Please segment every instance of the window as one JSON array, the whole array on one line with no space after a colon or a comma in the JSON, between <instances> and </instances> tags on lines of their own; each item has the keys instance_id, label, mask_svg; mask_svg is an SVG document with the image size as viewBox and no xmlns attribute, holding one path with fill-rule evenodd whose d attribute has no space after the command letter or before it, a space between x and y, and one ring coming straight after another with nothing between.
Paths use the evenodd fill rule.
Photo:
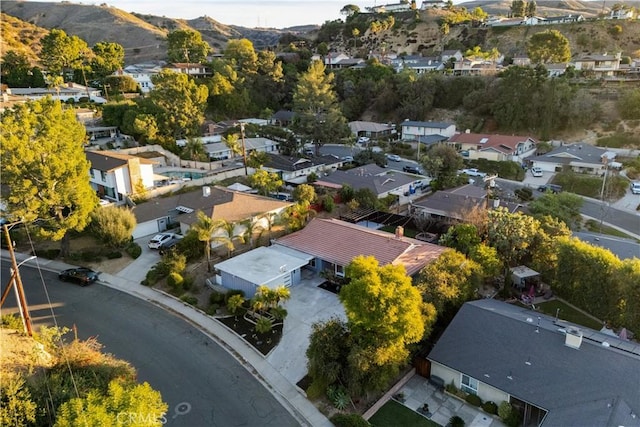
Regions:
<instances>
[{"instance_id":1,"label":"window","mask_svg":"<svg viewBox=\"0 0 640 427\"><path fill-rule=\"evenodd\" d=\"M311 267L315 269L316 267L316 258L314 258L310 260L309 265Z\"/></svg>"},{"instance_id":2,"label":"window","mask_svg":"<svg viewBox=\"0 0 640 427\"><path fill-rule=\"evenodd\" d=\"M343 277L344 277L344 267L340 265L336 265L335 268L336 276Z\"/></svg>"},{"instance_id":3,"label":"window","mask_svg":"<svg viewBox=\"0 0 640 427\"><path fill-rule=\"evenodd\" d=\"M461 387L462 390L470 394L477 395L478 387L478 382L477 380L473 378L463 374L462 376Z\"/></svg>"},{"instance_id":4,"label":"window","mask_svg":"<svg viewBox=\"0 0 640 427\"><path fill-rule=\"evenodd\" d=\"M104 171L101 171L101 177L102 181L106 181L107 175L108 174Z\"/></svg>"}]
</instances>

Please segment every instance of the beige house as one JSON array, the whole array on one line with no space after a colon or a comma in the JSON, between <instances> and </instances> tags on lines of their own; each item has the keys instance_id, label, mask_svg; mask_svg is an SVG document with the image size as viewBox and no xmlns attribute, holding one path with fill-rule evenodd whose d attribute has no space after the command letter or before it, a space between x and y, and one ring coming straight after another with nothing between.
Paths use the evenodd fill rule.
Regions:
<instances>
[{"instance_id":1,"label":"beige house","mask_svg":"<svg viewBox=\"0 0 640 427\"><path fill-rule=\"evenodd\" d=\"M466 133L459 133L450 138L448 143L455 146L460 151L468 153L468 159L483 159L495 161L513 161L521 163L524 158L535 153L537 141L531 137L527 136L515 136Z\"/></svg>"}]
</instances>

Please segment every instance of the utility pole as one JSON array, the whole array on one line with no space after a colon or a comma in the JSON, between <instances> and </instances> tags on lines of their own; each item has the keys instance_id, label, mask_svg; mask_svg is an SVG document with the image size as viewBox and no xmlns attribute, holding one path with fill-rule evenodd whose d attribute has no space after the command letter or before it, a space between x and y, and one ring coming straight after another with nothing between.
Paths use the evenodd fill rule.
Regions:
<instances>
[{"instance_id":1,"label":"utility pole","mask_svg":"<svg viewBox=\"0 0 640 427\"><path fill-rule=\"evenodd\" d=\"M17 301L25 330L25 332L30 336L34 335L28 308L19 271L19 266L16 260L12 242L9 232L9 225L15 225L16 223L2 225L7 243L12 265L10 280L0 300L0 307L2 306L8 294L10 288L14 288L17 295ZM33 257L26 260L36 258Z\"/></svg>"},{"instance_id":2,"label":"utility pole","mask_svg":"<svg viewBox=\"0 0 640 427\"><path fill-rule=\"evenodd\" d=\"M248 176L247 159L246 155L245 138L245 124L244 122L240 122L241 137L242 143L242 152L245 171L245 175Z\"/></svg>"},{"instance_id":3,"label":"utility pole","mask_svg":"<svg viewBox=\"0 0 640 427\"><path fill-rule=\"evenodd\" d=\"M602 233L603 221L605 213L606 204L605 200L605 196L606 184L608 172L608 157L605 155L603 159L605 169L603 177L603 180L600 197L601 199L601 206L600 229L600 233Z\"/></svg>"}]
</instances>

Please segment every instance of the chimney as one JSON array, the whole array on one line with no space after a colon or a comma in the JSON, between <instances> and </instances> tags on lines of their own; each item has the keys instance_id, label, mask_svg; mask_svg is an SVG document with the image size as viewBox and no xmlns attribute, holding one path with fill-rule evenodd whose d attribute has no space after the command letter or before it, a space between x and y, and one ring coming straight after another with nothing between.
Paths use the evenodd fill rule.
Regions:
<instances>
[{"instance_id":1,"label":"chimney","mask_svg":"<svg viewBox=\"0 0 640 427\"><path fill-rule=\"evenodd\" d=\"M395 237L398 239L402 239L402 238L404 234L404 228L401 226L397 226L395 232Z\"/></svg>"},{"instance_id":2,"label":"chimney","mask_svg":"<svg viewBox=\"0 0 640 427\"><path fill-rule=\"evenodd\" d=\"M211 193L211 188L208 186L203 186L202 189L202 196L205 197L209 197Z\"/></svg>"},{"instance_id":3,"label":"chimney","mask_svg":"<svg viewBox=\"0 0 640 427\"><path fill-rule=\"evenodd\" d=\"M579 328L575 327L568 327L566 330L565 345L572 348L579 349L582 343L583 335Z\"/></svg>"}]
</instances>

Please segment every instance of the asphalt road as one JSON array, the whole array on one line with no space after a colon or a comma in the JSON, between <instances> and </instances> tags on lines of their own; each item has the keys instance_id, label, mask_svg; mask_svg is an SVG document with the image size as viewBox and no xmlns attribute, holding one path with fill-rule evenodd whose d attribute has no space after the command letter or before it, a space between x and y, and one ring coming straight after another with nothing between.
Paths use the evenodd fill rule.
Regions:
<instances>
[{"instance_id":1,"label":"asphalt road","mask_svg":"<svg viewBox=\"0 0 640 427\"><path fill-rule=\"evenodd\" d=\"M148 382L162 394L163 400L169 405L166 426L297 426L297 422L265 388L262 384L222 348L186 321L146 302L98 284L83 287L58 281L56 274L43 271L42 274L58 325L70 327L76 325L79 337L83 339L94 336L104 345L104 351L130 362L137 368L139 380ZM54 321L38 271L23 265L20 270L34 326L53 325ZM17 311L13 291L3 307L2 314ZM7 285L9 264L3 260L1 274L3 290Z\"/></svg>"},{"instance_id":2,"label":"asphalt road","mask_svg":"<svg viewBox=\"0 0 640 427\"><path fill-rule=\"evenodd\" d=\"M342 158L346 156L354 156L362 149L358 146L351 147L336 145L326 145L320 148L321 154L326 155L333 155ZM388 160L387 164L389 169L397 170L402 171L404 166L416 166L417 162L413 160L401 158L402 160L398 162L394 161Z\"/></svg>"}]
</instances>

